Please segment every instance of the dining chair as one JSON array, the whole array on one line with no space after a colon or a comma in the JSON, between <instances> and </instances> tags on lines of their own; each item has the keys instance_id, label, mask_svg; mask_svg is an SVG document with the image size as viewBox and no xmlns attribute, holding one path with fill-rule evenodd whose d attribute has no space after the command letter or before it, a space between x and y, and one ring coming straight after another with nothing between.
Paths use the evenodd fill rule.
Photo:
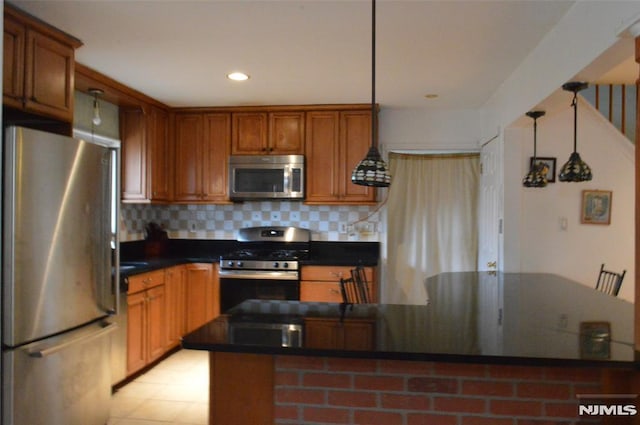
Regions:
<instances>
[{"instance_id":1,"label":"dining chair","mask_svg":"<svg viewBox=\"0 0 640 425\"><path fill-rule=\"evenodd\" d=\"M613 296L617 296L621 287L626 271L624 270L620 273L605 270L605 266L604 262L601 266L596 285L595 289Z\"/></svg>"},{"instance_id":2,"label":"dining chair","mask_svg":"<svg viewBox=\"0 0 640 425\"><path fill-rule=\"evenodd\" d=\"M371 303L371 297L369 291L369 286L366 275L365 270L362 266L358 266L351 270L351 276L355 282L357 288L360 295L360 299L361 303Z\"/></svg>"},{"instance_id":3,"label":"dining chair","mask_svg":"<svg viewBox=\"0 0 640 425\"><path fill-rule=\"evenodd\" d=\"M351 276L347 278L340 278L340 287L343 303L348 304L357 304L361 302L360 299L359 289L358 288L356 282Z\"/></svg>"}]
</instances>

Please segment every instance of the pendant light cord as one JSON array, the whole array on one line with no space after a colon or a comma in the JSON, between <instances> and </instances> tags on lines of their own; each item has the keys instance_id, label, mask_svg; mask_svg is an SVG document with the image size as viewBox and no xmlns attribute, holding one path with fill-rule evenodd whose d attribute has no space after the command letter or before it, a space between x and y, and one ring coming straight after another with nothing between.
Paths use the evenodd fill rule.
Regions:
<instances>
[{"instance_id":1,"label":"pendant light cord","mask_svg":"<svg viewBox=\"0 0 640 425\"><path fill-rule=\"evenodd\" d=\"M534 122L533 126L534 132L534 145L533 158L533 162L531 166L531 168L535 167L537 158L537 118L534 118Z\"/></svg>"},{"instance_id":2,"label":"pendant light cord","mask_svg":"<svg viewBox=\"0 0 640 425\"><path fill-rule=\"evenodd\" d=\"M371 78L371 92L372 96L371 101L371 121L372 125L371 132L371 147L373 147L377 138L377 118L375 102L376 96L376 83L376 34L376 0L372 0L372 55Z\"/></svg>"},{"instance_id":3,"label":"pendant light cord","mask_svg":"<svg viewBox=\"0 0 640 425\"><path fill-rule=\"evenodd\" d=\"M577 150L577 91L576 91L573 98L572 105L574 109L574 154Z\"/></svg>"}]
</instances>

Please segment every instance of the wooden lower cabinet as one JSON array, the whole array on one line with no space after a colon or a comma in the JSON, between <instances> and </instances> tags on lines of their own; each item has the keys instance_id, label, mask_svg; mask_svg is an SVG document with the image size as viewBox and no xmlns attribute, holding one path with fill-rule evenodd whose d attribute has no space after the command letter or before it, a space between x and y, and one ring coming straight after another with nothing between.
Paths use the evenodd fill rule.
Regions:
<instances>
[{"instance_id":1,"label":"wooden lower cabinet","mask_svg":"<svg viewBox=\"0 0 640 425\"><path fill-rule=\"evenodd\" d=\"M186 332L186 265L180 265L172 267L166 269L166 288L167 310L167 347L170 349L180 345L180 339Z\"/></svg>"},{"instance_id":2,"label":"wooden lower cabinet","mask_svg":"<svg viewBox=\"0 0 640 425\"><path fill-rule=\"evenodd\" d=\"M219 288L218 265L200 263L186 265L186 315L187 333L192 331L213 319L219 315Z\"/></svg>"},{"instance_id":3,"label":"wooden lower cabinet","mask_svg":"<svg viewBox=\"0 0 640 425\"><path fill-rule=\"evenodd\" d=\"M218 264L195 263L175 266L129 277L129 290L127 296L128 313L127 328L127 375L131 375L158 359L170 350L180 345L180 340L182 336L219 316L219 291Z\"/></svg>"},{"instance_id":4,"label":"wooden lower cabinet","mask_svg":"<svg viewBox=\"0 0 640 425\"><path fill-rule=\"evenodd\" d=\"M375 334L374 320L362 319L345 319L307 318L305 321L305 339L304 344L305 348L326 349L357 350L370 350L374 348Z\"/></svg>"},{"instance_id":5,"label":"wooden lower cabinet","mask_svg":"<svg viewBox=\"0 0 640 425\"><path fill-rule=\"evenodd\" d=\"M357 266L303 266L301 269L300 300L304 302L342 302L342 297L340 289L340 279L349 277L352 269ZM377 292L377 286L375 282L375 275L373 267L365 267L365 272L369 288L369 293L374 304L378 299Z\"/></svg>"},{"instance_id":6,"label":"wooden lower cabinet","mask_svg":"<svg viewBox=\"0 0 640 425\"><path fill-rule=\"evenodd\" d=\"M157 359L165 353L167 348L166 328L167 304L164 279L158 278L164 275L164 270L160 273L156 271L130 277L129 290L127 297L128 312L127 329L127 374L132 374Z\"/></svg>"}]
</instances>

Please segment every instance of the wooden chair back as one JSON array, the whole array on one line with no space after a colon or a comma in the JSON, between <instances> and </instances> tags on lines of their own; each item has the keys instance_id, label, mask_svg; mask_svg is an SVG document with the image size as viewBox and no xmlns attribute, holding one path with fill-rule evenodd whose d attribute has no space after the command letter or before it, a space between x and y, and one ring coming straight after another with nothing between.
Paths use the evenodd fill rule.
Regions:
<instances>
[{"instance_id":1,"label":"wooden chair back","mask_svg":"<svg viewBox=\"0 0 640 425\"><path fill-rule=\"evenodd\" d=\"M604 262L601 267L595 289L613 296L617 296L621 288L622 282L626 273L626 269L621 273L612 272L612 271L605 270L605 266Z\"/></svg>"}]
</instances>

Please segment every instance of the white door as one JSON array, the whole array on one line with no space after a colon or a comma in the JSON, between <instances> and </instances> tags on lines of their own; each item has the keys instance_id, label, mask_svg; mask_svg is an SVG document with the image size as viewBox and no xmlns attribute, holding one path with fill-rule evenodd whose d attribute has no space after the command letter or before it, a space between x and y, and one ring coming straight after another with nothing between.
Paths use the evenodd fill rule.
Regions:
<instances>
[{"instance_id":1,"label":"white door","mask_svg":"<svg viewBox=\"0 0 640 425\"><path fill-rule=\"evenodd\" d=\"M483 145L481 152L481 165L479 211L479 220L478 224L479 234L478 271L493 271L502 269L500 262L500 247L502 234L502 166L501 143L499 137Z\"/></svg>"}]
</instances>

